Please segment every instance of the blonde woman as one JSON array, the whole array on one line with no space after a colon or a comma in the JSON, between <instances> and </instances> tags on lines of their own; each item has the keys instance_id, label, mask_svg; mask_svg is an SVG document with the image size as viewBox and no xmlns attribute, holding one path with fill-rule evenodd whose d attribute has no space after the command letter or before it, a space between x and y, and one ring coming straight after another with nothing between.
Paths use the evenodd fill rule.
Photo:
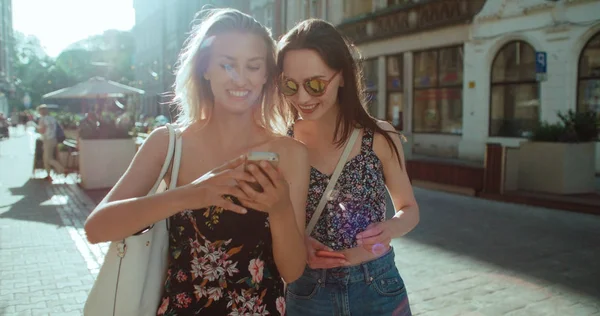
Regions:
<instances>
[{"instance_id":1,"label":"blonde woman","mask_svg":"<svg viewBox=\"0 0 600 316\"><path fill-rule=\"evenodd\" d=\"M85 228L90 242L116 241L131 235L164 218L170 218L169 235L170 239L169 264L163 298L157 309L157 315L233 315L241 314L272 315L283 314L285 310L283 281L292 282L302 274L306 260L303 236L309 169L307 150L301 143L282 135L286 130L277 127L277 122L284 122L287 114L272 101L275 94L275 47L269 31L250 16L231 9L214 9L206 13L201 24L195 28L180 57L175 86L176 100L182 108L180 117L182 145L181 165L176 189L145 198L158 175L167 150L168 132L165 128L156 129L146 141L121 179L88 218ZM245 154L251 151L266 151L278 153L280 158L278 168L266 163L251 166L244 172ZM257 181L263 188L262 192L255 191L249 184Z\"/></svg>"}]
</instances>

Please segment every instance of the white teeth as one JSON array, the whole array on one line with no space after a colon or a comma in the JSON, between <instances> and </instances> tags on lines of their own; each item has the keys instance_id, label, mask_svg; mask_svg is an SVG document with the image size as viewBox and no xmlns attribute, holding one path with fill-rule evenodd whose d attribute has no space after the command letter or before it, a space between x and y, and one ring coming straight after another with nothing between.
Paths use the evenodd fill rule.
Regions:
<instances>
[{"instance_id":1,"label":"white teeth","mask_svg":"<svg viewBox=\"0 0 600 316\"><path fill-rule=\"evenodd\" d=\"M301 109L306 110L311 110L315 108L317 108L315 107L319 104L312 104L314 105L304 106L299 106Z\"/></svg>"},{"instance_id":2,"label":"white teeth","mask_svg":"<svg viewBox=\"0 0 600 316\"><path fill-rule=\"evenodd\" d=\"M238 97L242 97L246 96L249 92L248 90L229 90L229 93L234 96Z\"/></svg>"}]
</instances>

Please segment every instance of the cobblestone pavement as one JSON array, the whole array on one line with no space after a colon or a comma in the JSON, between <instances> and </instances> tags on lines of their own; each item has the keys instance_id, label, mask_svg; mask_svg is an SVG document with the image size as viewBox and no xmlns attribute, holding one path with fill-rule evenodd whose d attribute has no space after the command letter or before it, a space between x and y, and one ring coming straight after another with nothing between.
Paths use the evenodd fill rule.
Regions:
<instances>
[{"instance_id":1,"label":"cobblestone pavement","mask_svg":"<svg viewBox=\"0 0 600 316\"><path fill-rule=\"evenodd\" d=\"M73 178L58 178L53 185L46 181L32 178L33 142L30 134L24 134L4 141L0 142L0 315L82 315L82 308L103 256L102 252L106 245L92 246L87 243L83 235L83 223L93 204L73 182ZM44 177L46 172L41 172L37 177Z\"/></svg>"},{"instance_id":2,"label":"cobblestone pavement","mask_svg":"<svg viewBox=\"0 0 600 316\"><path fill-rule=\"evenodd\" d=\"M417 315L509 315L513 316L548 315L600 315L600 216L595 216L491 201L475 198L425 190L415 189L421 212L421 221L417 228L400 240L395 241L397 265L406 283L413 311Z\"/></svg>"},{"instance_id":3,"label":"cobblestone pavement","mask_svg":"<svg viewBox=\"0 0 600 316\"><path fill-rule=\"evenodd\" d=\"M430 316L477 315L575 315L600 315L600 217L490 201L426 190L416 188L416 193L421 209L421 221L417 229L394 243L397 264L406 284L414 315ZM0 142L0 315L81 315L84 301L100 265L107 245L88 245L83 234L83 222L94 204L69 177L57 179L53 184L41 180L31 179L32 147L30 136L26 135Z\"/></svg>"}]
</instances>

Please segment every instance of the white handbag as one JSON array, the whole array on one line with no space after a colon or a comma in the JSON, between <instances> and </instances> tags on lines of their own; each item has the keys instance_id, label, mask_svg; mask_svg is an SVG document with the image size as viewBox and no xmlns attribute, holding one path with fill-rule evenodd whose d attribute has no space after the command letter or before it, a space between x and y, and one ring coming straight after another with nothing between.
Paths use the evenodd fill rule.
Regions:
<instances>
[{"instance_id":1,"label":"white handbag","mask_svg":"<svg viewBox=\"0 0 600 316\"><path fill-rule=\"evenodd\" d=\"M137 316L156 315L160 302L166 276L168 261L168 218L154 224L149 229L118 242L112 242L110 246L96 280L85 303L84 316ZM181 155L181 140L173 126L166 124L169 131L169 142L168 151L158 179L148 194L152 195L159 191L159 187L165 188L163 179L171 163L173 157L172 175L169 188L173 189L176 185Z\"/></svg>"}]
</instances>

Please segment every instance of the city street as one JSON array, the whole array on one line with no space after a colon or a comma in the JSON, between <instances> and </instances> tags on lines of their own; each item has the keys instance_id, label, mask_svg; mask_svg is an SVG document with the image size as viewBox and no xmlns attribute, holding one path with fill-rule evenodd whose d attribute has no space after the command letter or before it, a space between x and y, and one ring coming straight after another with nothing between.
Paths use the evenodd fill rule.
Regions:
<instances>
[{"instance_id":1,"label":"city street","mask_svg":"<svg viewBox=\"0 0 600 316\"><path fill-rule=\"evenodd\" d=\"M394 243L397 264L407 287L414 315L524 315L600 315L600 217L596 216L497 202L415 188L421 211L421 221L417 229ZM107 245L89 246L83 234L83 222L94 204L73 181L72 177L56 179L55 184L32 178L33 143L31 134L27 133L0 142L0 315L81 315L84 303Z\"/></svg>"}]
</instances>

